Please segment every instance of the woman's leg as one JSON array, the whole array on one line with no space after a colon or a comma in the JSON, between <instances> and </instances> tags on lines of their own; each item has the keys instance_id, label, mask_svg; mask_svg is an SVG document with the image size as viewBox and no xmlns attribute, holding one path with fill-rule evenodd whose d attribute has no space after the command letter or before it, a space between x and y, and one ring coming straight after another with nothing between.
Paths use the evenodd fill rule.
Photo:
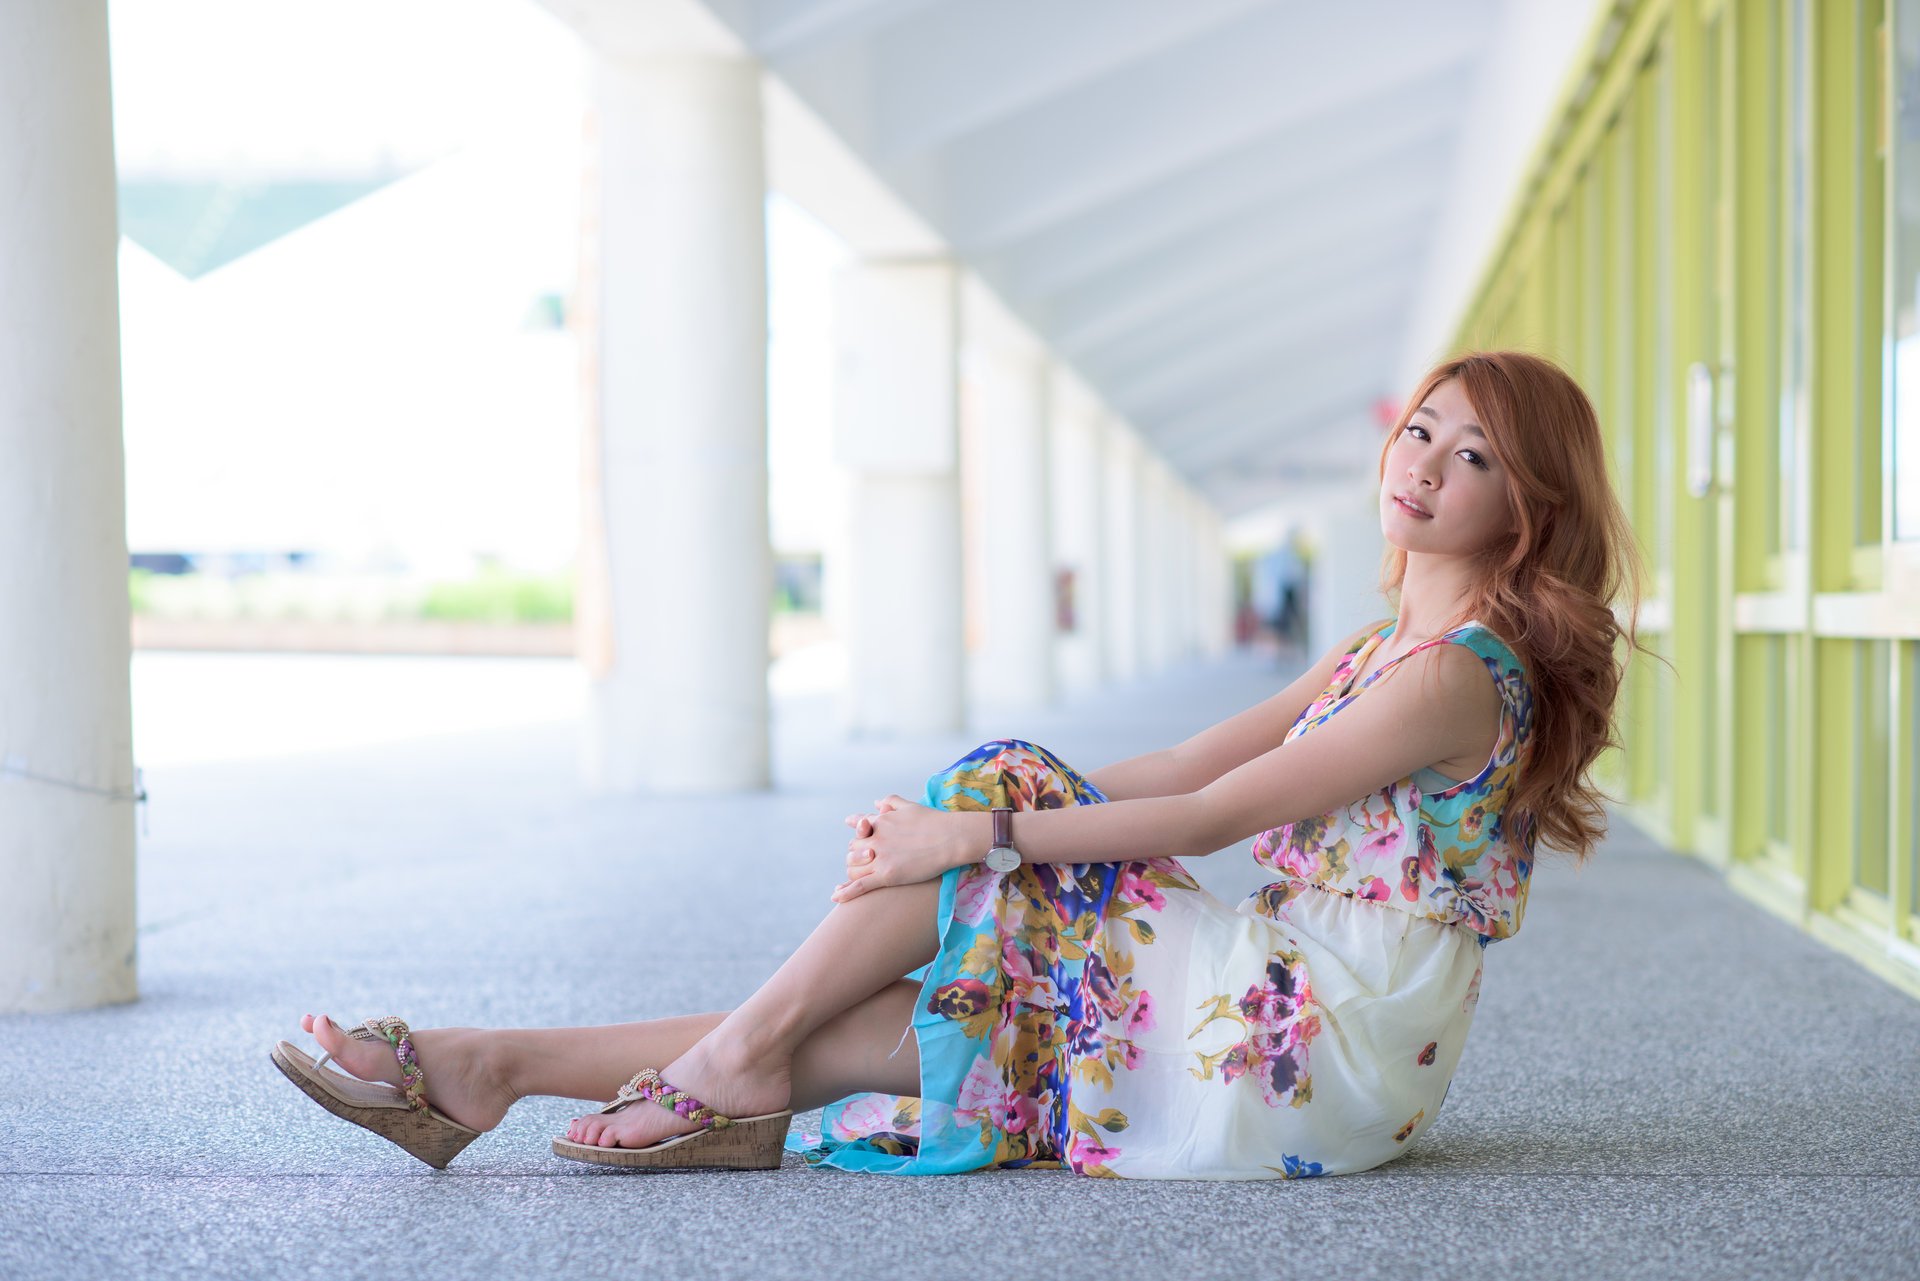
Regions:
<instances>
[{"instance_id":1,"label":"woman's leg","mask_svg":"<svg viewBox=\"0 0 1920 1281\"><path fill-rule=\"evenodd\" d=\"M673 1063L724 1022L729 1012L720 1011L617 1025L575 1028L506 1030L496 1035L494 1052L500 1057L503 1078L513 1085L517 1098L537 1095L607 1099L642 1066ZM901 1037L911 1021L921 984L898 978L879 991L827 1019L800 1043L792 1058L792 1109L803 1112L857 1092L871 1091L915 1096L919 1092L918 1049L913 1036Z\"/></svg>"},{"instance_id":2,"label":"woman's leg","mask_svg":"<svg viewBox=\"0 0 1920 1281\"><path fill-rule=\"evenodd\" d=\"M877 889L835 906L810 936L759 990L737 1009L600 1027L492 1031L464 1028L416 1030L413 1042L435 1107L474 1129L492 1128L516 1099L537 1094L604 1100L642 1066L655 1066L669 1083L728 1115L753 1115L792 1106L801 1111L864 1089L913 1095L919 1090L917 1047L910 1036L889 1059L912 1015L917 986L900 977L931 959L938 948L934 930L939 881ZM386 1045L351 1040L330 1021L307 1016L302 1023L355 1076L400 1084L397 1063ZM637 1147L696 1127L662 1108L630 1109L590 1123L595 1136L620 1123L607 1142Z\"/></svg>"},{"instance_id":3,"label":"woman's leg","mask_svg":"<svg viewBox=\"0 0 1920 1281\"><path fill-rule=\"evenodd\" d=\"M825 919L763 986L684 1053L658 1068L666 1082L729 1116L757 1115L789 1107L795 1101L793 1072L799 1049L832 1019L859 1006L935 956L939 945L935 928L940 882L930 881L870 891L833 907ZM607 1146L642 1147L699 1127L665 1108L653 1107L577 1119L568 1131L577 1141ZM868 1035L878 1017L870 1012L853 1018L830 1043L823 1078L849 1079L854 1061L871 1063L874 1048ZM902 1020L891 1025L897 1042L907 1023ZM918 1093L917 1058L911 1087L903 1092ZM636 1063L619 1076L621 1082L644 1064Z\"/></svg>"}]
</instances>

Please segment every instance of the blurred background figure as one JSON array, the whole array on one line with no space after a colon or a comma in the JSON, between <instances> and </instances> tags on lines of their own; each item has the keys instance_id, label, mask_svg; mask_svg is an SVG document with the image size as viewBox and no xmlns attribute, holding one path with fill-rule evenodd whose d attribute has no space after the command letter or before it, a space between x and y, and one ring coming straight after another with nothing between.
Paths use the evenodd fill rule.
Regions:
<instances>
[{"instance_id":1,"label":"blurred background figure","mask_svg":"<svg viewBox=\"0 0 1920 1281\"><path fill-rule=\"evenodd\" d=\"M1255 562L1252 577L1252 605L1263 635L1271 635L1277 647L1279 665L1285 668L1305 658L1307 577L1305 564L1299 548L1300 536L1296 527L1288 526L1275 546Z\"/></svg>"}]
</instances>

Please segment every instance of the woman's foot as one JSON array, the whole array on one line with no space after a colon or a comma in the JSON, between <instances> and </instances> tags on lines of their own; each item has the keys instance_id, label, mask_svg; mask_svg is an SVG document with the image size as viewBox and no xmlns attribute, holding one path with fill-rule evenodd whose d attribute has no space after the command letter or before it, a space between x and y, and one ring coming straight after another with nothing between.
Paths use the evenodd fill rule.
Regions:
<instances>
[{"instance_id":1,"label":"woman's foot","mask_svg":"<svg viewBox=\"0 0 1920 1281\"><path fill-rule=\"evenodd\" d=\"M438 1112L475 1131L487 1131L499 1123L517 1097L495 1072L485 1029L450 1028L411 1031L415 1057L426 1079L428 1101ZM405 1082L392 1044L385 1040L365 1041L352 1038L327 1016L308 1014L301 1017L301 1029L312 1033L338 1066L359 1079L402 1087Z\"/></svg>"},{"instance_id":2,"label":"woman's foot","mask_svg":"<svg viewBox=\"0 0 1920 1281\"><path fill-rule=\"evenodd\" d=\"M668 1087L689 1094L721 1115L739 1119L787 1109L791 1095L791 1057L752 1049L734 1037L724 1023L658 1072ZM655 1102L642 1099L613 1114L596 1114L575 1118L567 1129L567 1139L589 1146L632 1148L648 1147L672 1137L706 1128Z\"/></svg>"}]
</instances>

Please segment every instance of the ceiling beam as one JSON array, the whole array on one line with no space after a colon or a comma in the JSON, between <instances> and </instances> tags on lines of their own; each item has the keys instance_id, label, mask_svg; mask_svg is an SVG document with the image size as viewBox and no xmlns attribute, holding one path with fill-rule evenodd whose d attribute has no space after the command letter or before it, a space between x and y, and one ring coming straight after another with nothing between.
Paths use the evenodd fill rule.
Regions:
<instances>
[{"instance_id":1,"label":"ceiling beam","mask_svg":"<svg viewBox=\"0 0 1920 1281\"><path fill-rule=\"evenodd\" d=\"M1343 367L1305 374L1297 370L1284 371L1257 382L1245 382L1207 408L1188 416L1177 434L1153 433L1154 446L1172 463L1190 474L1260 455L1277 442L1287 440L1317 423L1335 419L1344 422L1369 423L1378 385L1376 371L1385 367L1391 348L1383 342L1374 350L1354 354Z\"/></svg>"},{"instance_id":2,"label":"ceiling beam","mask_svg":"<svg viewBox=\"0 0 1920 1281\"><path fill-rule=\"evenodd\" d=\"M1282 296L1266 323L1213 334L1211 341L1181 355L1141 361L1131 373L1102 379L1102 388L1116 404L1137 408L1144 421L1158 420L1164 413L1156 407L1186 401L1197 387L1215 384L1239 370L1272 366L1286 361L1290 351L1307 342L1316 350L1325 350L1330 342L1402 332L1395 320L1395 302L1406 292L1403 280L1386 279L1303 306L1286 307Z\"/></svg>"},{"instance_id":3,"label":"ceiling beam","mask_svg":"<svg viewBox=\"0 0 1920 1281\"><path fill-rule=\"evenodd\" d=\"M807 51L831 44L845 44L873 38L879 32L912 19L922 10L939 7L941 0L753 0L751 43L757 54L771 63L804 55Z\"/></svg>"},{"instance_id":4,"label":"ceiling beam","mask_svg":"<svg viewBox=\"0 0 1920 1281\"><path fill-rule=\"evenodd\" d=\"M1006 244L978 247L975 259L1022 292L1055 293L1153 255L1154 250L1230 221L1249 207L1281 201L1312 202L1372 171L1432 170L1422 158L1453 153L1457 121L1428 105L1465 92L1472 81L1462 67L1450 67L1381 92L1356 107L1333 127L1325 120L1282 126L1222 155L1202 159L1137 192Z\"/></svg>"},{"instance_id":5,"label":"ceiling beam","mask_svg":"<svg viewBox=\"0 0 1920 1281\"><path fill-rule=\"evenodd\" d=\"M1091 376L1111 381L1217 342L1221 333L1236 334L1275 325L1292 316L1312 315L1312 305L1302 305L1300 299L1337 299L1378 289L1395 299L1404 297L1408 275L1416 266L1420 256L1410 251L1395 256L1351 262L1330 261L1317 265L1310 279L1277 272L1255 277L1138 328L1115 341L1077 353L1075 362Z\"/></svg>"},{"instance_id":6,"label":"ceiling beam","mask_svg":"<svg viewBox=\"0 0 1920 1281\"><path fill-rule=\"evenodd\" d=\"M1380 40L1367 6L1276 4L1185 43L1123 77L1109 78L1052 102L1046 112L1023 114L888 168L891 176L941 209L940 220L963 251L1003 244L1152 186L1203 158L1225 155L1288 123L1334 122L1375 95L1379 86L1430 74L1436 67L1478 62L1492 0L1458 0L1445 6L1413 5L1395 10L1393 39Z\"/></svg>"},{"instance_id":7,"label":"ceiling beam","mask_svg":"<svg viewBox=\"0 0 1920 1281\"><path fill-rule=\"evenodd\" d=\"M1271 4L1273 0L1100 0L1097 21L1089 22L1086 7L1072 4L958 4L936 10L891 33L875 64L886 110L876 129L876 160L883 163L934 150L1014 117L1052 110L1075 91L1104 79L1125 79L1151 72L1151 63L1175 55L1181 45Z\"/></svg>"},{"instance_id":8,"label":"ceiling beam","mask_svg":"<svg viewBox=\"0 0 1920 1281\"><path fill-rule=\"evenodd\" d=\"M1086 286L1040 301L1037 308L1046 318L1045 328L1062 350L1076 357L1249 279L1291 267L1294 277L1326 277L1322 262L1331 256L1360 256L1368 250L1396 257L1419 239L1438 197L1382 181L1383 194L1370 191L1348 196L1337 206L1314 206L1303 218L1268 209L1251 211L1201 237L1109 274Z\"/></svg>"}]
</instances>

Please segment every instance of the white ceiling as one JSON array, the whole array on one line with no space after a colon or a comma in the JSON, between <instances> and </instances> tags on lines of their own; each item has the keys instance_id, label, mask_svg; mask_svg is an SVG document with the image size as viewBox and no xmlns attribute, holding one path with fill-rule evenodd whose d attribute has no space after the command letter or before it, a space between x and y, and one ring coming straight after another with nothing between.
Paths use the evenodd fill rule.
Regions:
<instances>
[{"instance_id":1,"label":"white ceiling","mask_svg":"<svg viewBox=\"0 0 1920 1281\"><path fill-rule=\"evenodd\" d=\"M1230 516L1312 486L1370 474L1379 439L1372 407L1440 352L1597 6L1592 0L720 0L699 0L894 193L990 284L1011 309L1191 483ZM662 0L544 0L590 38L617 44L614 25L655 22Z\"/></svg>"}]
</instances>

